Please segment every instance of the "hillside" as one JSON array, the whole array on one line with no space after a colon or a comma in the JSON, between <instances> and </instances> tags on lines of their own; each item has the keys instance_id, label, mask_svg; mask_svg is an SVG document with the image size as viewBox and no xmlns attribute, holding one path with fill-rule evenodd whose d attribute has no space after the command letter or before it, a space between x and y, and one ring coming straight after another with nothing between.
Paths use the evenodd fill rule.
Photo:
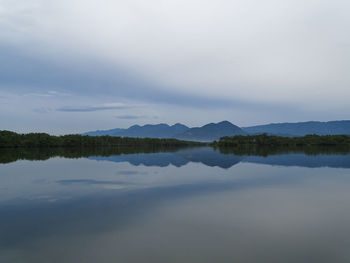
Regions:
<instances>
[{"instance_id":1,"label":"hillside","mask_svg":"<svg viewBox=\"0 0 350 263\"><path fill-rule=\"evenodd\" d=\"M188 130L190 128L182 124L178 123L177 124L170 126L167 124L157 124L153 125L149 124L142 126L138 125L134 125L126 129L114 129L102 131L98 130L99 131L87 132L82 135L97 136L107 135L114 136L128 137L151 138L173 138L175 135L180 134Z\"/></svg>"},{"instance_id":2,"label":"hillside","mask_svg":"<svg viewBox=\"0 0 350 263\"><path fill-rule=\"evenodd\" d=\"M289 136L304 136L308 134L327 135L335 135L350 134L350 121L346 120L342 121L338 121L320 122L315 121L292 123L276 123L264 125L254 126L241 128L249 134L259 134L266 133L270 135Z\"/></svg>"},{"instance_id":3,"label":"hillside","mask_svg":"<svg viewBox=\"0 0 350 263\"><path fill-rule=\"evenodd\" d=\"M298 136L304 136L309 134L324 135L350 135L350 121L345 120L343 121L339 121L319 122L315 121L292 123L275 123L241 128L228 121L224 121L217 123L210 123L200 127L191 128L179 123L171 126L162 123L160 124L134 125L126 129L99 130L85 133L82 135L98 136L109 135L111 136L149 138L175 138L184 140L201 141L209 141L218 140L224 136L244 135L246 134L253 135L266 133L269 135L285 136L289 137Z\"/></svg>"},{"instance_id":4,"label":"hillside","mask_svg":"<svg viewBox=\"0 0 350 263\"><path fill-rule=\"evenodd\" d=\"M212 123L199 127L192 128L181 134L176 135L175 138L183 140L200 141L212 141L220 139L220 137L227 136L242 135L246 134L241 128L227 121L221 121L223 122L216 123Z\"/></svg>"}]
</instances>

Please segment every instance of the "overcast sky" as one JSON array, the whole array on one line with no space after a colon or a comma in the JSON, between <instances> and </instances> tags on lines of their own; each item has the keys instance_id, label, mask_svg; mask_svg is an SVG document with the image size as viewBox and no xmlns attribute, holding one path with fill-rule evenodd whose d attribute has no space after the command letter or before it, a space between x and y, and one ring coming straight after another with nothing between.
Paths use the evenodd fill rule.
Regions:
<instances>
[{"instance_id":1,"label":"overcast sky","mask_svg":"<svg viewBox=\"0 0 350 263\"><path fill-rule=\"evenodd\" d=\"M350 29L350 0L170 0L143 1L139 0L0 0L0 128L19 132L40 131L58 134L129 126L135 124L180 122L190 126L196 126L223 120L228 120L240 126L290 121L350 119Z\"/></svg>"}]
</instances>

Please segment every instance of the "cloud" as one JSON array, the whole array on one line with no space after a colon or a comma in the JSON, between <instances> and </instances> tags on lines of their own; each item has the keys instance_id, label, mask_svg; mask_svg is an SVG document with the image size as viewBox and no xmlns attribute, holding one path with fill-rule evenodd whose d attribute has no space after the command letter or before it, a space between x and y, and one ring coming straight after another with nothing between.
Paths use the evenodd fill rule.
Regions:
<instances>
[{"instance_id":1,"label":"cloud","mask_svg":"<svg viewBox=\"0 0 350 263\"><path fill-rule=\"evenodd\" d=\"M147 116L141 115L142 116L134 115L121 115L117 116L114 116L118 119L132 120L134 119L147 118Z\"/></svg>"},{"instance_id":2,"label":"cloud","mask_svg":"<svg viewBox=\"0 0 350 263\"><path fill-rule=\"evenodd\" d=\"M155 118L159 118L156 116L150 116L152 117L145 115L119 115L115 116L115 118L125 120L131 120L140 119Z\"/></svg>"},{"instance_id":3,"label":"cloud","mask_svg":"<svg viewBox=\"0 0 350 263\"><path fill-rule=\"evenodd\" d=\"M50 90L50 91L39 93L28 93L23 95L23 96L27 96L32 97L30 96L37 97L49 98L56 97L60 97L73 96L69 93L63 92L61 92Z\"/></svg>"},{"instance_id":4,"label":"cloud","mask_svg":"<svg viewBox=\"0 0 350 263\"><path fill-rule=\"evenodd\" d=\"M52 108L42 107L40 108L34 108L33 111L37 113L44 114L46 114L52 112L53 110Z\"/></svg>"},{"instance_id":5,"label":"cloud","mask_svg":"<svg viewBox=\"0 0 350 263\"><path fill-rule=\"evenodd\" d=\"M130 105L126 105L122 103L104 103L106 104L91 106L72 107L69 106L58 108L57 111L66 112L89 112L100 111L109 110L122 109L126 109L131 107Z\"/></svg>"},{"instance_id":6,"label":"cloud","mask_svg":"<svg viewBox=\"0 0 350 263\"><path fill-rule=\"evenodd\" d=\"M125 184L125 182L113 181L105 181L90 179L69 179L65 180L59 180L55 182L64 185L78 184L91 185L108 185L106 184L113 185L121 185Z\"/></svg>"},{"instance_id":7,"label":"cloud","mask_svg":"<svg viewBox=\"0 0 350 263\"><path fill-rule=\"evenodd\" d=\"M166 92L213 98L266 103L289 102L296 104L315 105L320 108L327 101L329 106L346 105L347 101L337 94L349 95L350 78L346 69L350 67L349 48L341 44L350 42L345 26L350 23L350 19L346 11L350 6L348 1L340 0L316 1L286 0L282 2L271 0L262 2L257 0L219 1L180 0L178 1L166 0L159 4L151 4L138 0L126 1L66 0L58 1L28 0L24 5L22 1L2 1L2 27L7 29L3 39L17 45L29 46L33 53L37 43L41 43L38 55L55 61L68 59L76 54L80 57L78 64L90 59L110 66L106 76L96 68L98 78L86 71L85 78L64 77L88 83L87 89L100 89L126 92L124 82L134 81L132 76L113 80L113 69L117 69L115 76L126 76L117 71L129 72L142 82L131 86L131 92L156 89Z\"/></svg>"},{"instance_id":8,"label":"cloud","mask_svg":"<svg viewBox=\"0 0 350 263\"><path fill-rule=\"evenodd\" d=\"M131 125L133 120L147 121L148 116L158 116L161 122L187 122L191 126L229 118L232 122L246 125L270 122L315 119L321 120L346 118L346 112L349 112L350 78L348 71L350 67L350 35L346 34L350 20L348 13L350 2L345 0L304 1L300 0L239 0L235 1L183 0L166 0L151 4L140 0L121 1L73 0L50 1L44 0L0 0L0 90L9 93L28 94L25 99L17 99L16 107L10 107L1 102L2 125L8 128L26 124L38 129L46 124L52 130L52 120L63 129L79 124L75 129L88 126L92 129L113 126L117 117L119 125L125 127ZM105 105L104 101L130 101L134 104L144 103L148 106L137 110L117 105ZM118 117L107 110L120 110ZM55 109L40 115L46 108ZM70 115L61 112L77 112Z\"/></svg>"},{"instance_id":9,"label":"cloud","mask_svg":"<svg viewBox=\"0 0 350 263\"><path fill-rule=\"evenodd\" d=\"M53 97L53 95L46 93L29 93L24 95L24 96L28 96L41 97L45 97L43 98L48 97Z\"/></svg>"}]
</instances>

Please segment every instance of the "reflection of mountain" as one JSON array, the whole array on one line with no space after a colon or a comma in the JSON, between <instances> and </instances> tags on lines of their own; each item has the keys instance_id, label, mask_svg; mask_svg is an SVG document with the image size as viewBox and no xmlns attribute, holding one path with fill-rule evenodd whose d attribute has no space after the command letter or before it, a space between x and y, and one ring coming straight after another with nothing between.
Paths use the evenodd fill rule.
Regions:
<instances>
[{"instance_id":1,"label":"reflection of mountain","mask_svg":"<svg viewBox=\"0 0 350 263\"><path fill-rule=\"evenodd\" d=\"M270 155L266 157L256 156L248 156L244 158L243 162L255 163L272 165L289 166L296 166L313 168L320 167L343 168L350 168L350 155L326 155L322 154L318 155L307 155L300 153L296 154L290 154Z\"/></svg>"},{"instance_id":2,"label":"reflection of mountain","mask_svg":"<svg viewBox=\"0 0 350 263\"><path fill-rule=\"evenodd\" d=\"M309 155L302 153L298 153L269 155L265 157L259 156L239 156L232 154L221 154L220 152L209 147L201 147L182 150L175 152L166 152L142 154L133 154L104 157L89 157L89 159L110 161L115 162L128 162L133 165L137 166L139 165L164 167L169 165L173 165L177 167L183 166L191 162L200 163L212 167L217 166L223 168L229 168L241 162L285 166L296 166L313 168L316 167L349 168L350 168L350 154L332 154L328 155L324 154L314 155Z\"/></svg>"},{"instance_id":3,"label":"reflection of mountain","mask_svg":"<svg viewBox=\"0 0 350 263\"><path fill-rule=\"evenodd\" d=\"M229 168L238 163L242 160L242 157L233 155L226 155L222 154L218 151L216 151L209 147L202 147L200 148L195 148L185 149L180 151L174 152L168 152L132 154L114 156L104 157L100 156L94 157L89 157L89 159L98 160L102 160L116 162L128 162L133 165L138 166L138 165L153 166L165 167L171 164L177 167L183 166L189 163L189 162L200 163L213 167L216 166L223 168Z\"/></svg>"},{"instance_id":4,"label":"reflection of mountain","mask_svg":"<svg viewBox=\"0 0 350 263\"><path fill-rule=\"evenodd\" d=\"M171 164L177 167L180 167L187 164L189 161L182 157L172 153L151 153L147 154L142 153L138 154L131 154L115 156L111 156L105 157L101 156L93 157L89 157L89 159L102 161L123 162L128 162L133 165L138 166L138 165L153 166L165 167Z\"/></svg>"},{"instance_id":5,"label":"reflection of mountain","mask_svg":"<svg viewBox=\"0 0 350 263\"><path fill-rule=\"evenodd\" d=\"M200 163L212 167L229 168L241 162L250 163L287 166L316 167L350 168L350 154L349 149L343 149L327 147L325 148L281 148L261 147L249 149L226 148L216 149L209 147L185 148L171 148L167 147L159 148L130 147L122 148L74 148L70 148L10 149L4 149L0 150L0 163L8 163L20 160L46 160L53 157L74 158L88 158L92 160L118 162L127 162L136 166L140 165L164 167L171 165L179 167L192 163Z\"/></svg>"}]
</instances>

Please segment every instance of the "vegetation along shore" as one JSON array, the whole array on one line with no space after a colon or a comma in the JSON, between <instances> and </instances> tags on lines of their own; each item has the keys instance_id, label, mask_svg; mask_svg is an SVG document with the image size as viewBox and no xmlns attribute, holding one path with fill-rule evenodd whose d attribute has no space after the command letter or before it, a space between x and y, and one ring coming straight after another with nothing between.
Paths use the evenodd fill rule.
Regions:
<instances>
[{"instance_id":1,"label":"vegetation along shore","mask_svg":"<svg viewBox=\"0 0 350 263\"><path fill-rule=\"evenodd\" d=\"M208 145L208 143L197 142L181 140L171 138L167 139L163 138L133 138L129 137L103 136L73 135L54 136L44 133L38 133L20 134L9 131L0 131L0 148L23 148L58 147L132 147L136 146L159 147L170 147L193 146ZM262 134L260 135L241 135L221 137L219 141L214 141L209 145L216 147L227 147L250 146L272 147L277 146L289 147L310 146L337 146L350 147L350 135L308 135L300 137L287 137Z\"/></svg>"},{"instance_id":2,"label":"vegetation along shore","mask_svg":"<svg viewBox=\"0 0 350 263\"><path fill-rule=\"evenodd\" d=\"M229 136L221 137L219 141L215 141L211 144L214 146L225 147L231 147L247 145L262 146L286 146L290 147L301 146L350 146L350 135L308 135L300 137L286 137L263 134L260 135L245 135Z\"/></svg>"},{"instance_id":3,"label":"vegetation along shore","mask_svg":"<svg viewBox=\"0 0 350 263\"><path fill-rule=\"evenodd\" d=\"M103 147L107 146L112 147L120 147L147 146L162 147L185 146L192 146L199 145L202 143L196 142L185 141L174 139L141 138L139 138L104 136L70 135L54 136L44 133L38 133L20 134L9 131L0 131L0 148L18 148L22 147L26 148L45 147Z\"/></svg>"}]
</instances>

